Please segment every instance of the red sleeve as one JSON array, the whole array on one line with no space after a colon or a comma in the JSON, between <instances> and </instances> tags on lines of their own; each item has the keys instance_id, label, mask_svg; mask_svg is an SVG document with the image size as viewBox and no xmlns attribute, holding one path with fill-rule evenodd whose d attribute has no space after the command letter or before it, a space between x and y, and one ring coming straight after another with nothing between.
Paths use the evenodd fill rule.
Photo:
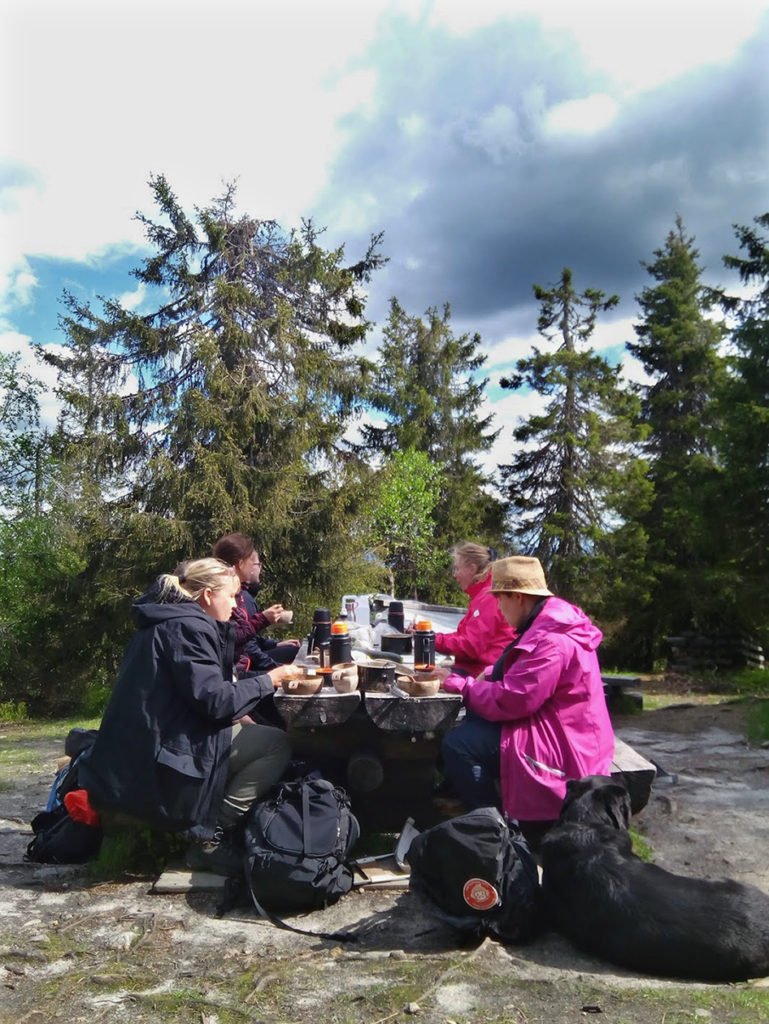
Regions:
<instances>
[{"instance_id":1,"label":"red sleeve","mask_svg":"<svg viewBox=\"0 0 769 1024\"><path fill-rule=\"evenodd\" d=\"M237 604L231 615L230 622L235 626L235 646L236 650L241 650L248 640L252 638L255 634L255 629L245 610L242 605Z\"/></svg>"},{"instance_id":2,"label":"red sleeve","mask_svg":"<svg viewBox=\"0 0 769 1024\"><path fill-rule=\"evenodd\" d=\"M484 661L488 651L494 644L498 646L501 638L507 645L512 639L512 632L499 611L496 599L489 591L480 596L475 608L467 613L460 621L456 633L436 634L435 646L439 653L449 654L467 661Z\"/></svg>"},{"instance_id":3,"label":"red sleeve","mask_svg":"<svg viewBox=\"0 0 769 1024\"><path fill-rule=\"evenodd\" d=\"M257 611L250 621L252 625L254 633L260 632L270 625L269 621L262 611Z\"/></svg>"}]
</instances>

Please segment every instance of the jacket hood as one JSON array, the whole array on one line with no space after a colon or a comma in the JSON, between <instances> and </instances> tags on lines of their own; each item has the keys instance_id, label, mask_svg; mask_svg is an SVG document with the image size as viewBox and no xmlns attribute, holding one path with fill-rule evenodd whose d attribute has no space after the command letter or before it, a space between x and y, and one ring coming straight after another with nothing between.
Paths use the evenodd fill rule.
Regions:
<instances>
[{"instance_id":1,"label":"jacket hood","mask_svg":"<svg viewBox=\"0 0 769 1024\"><path fill-rule=\"evenodd\" d=\"M571 639L586 650L595 651L601 643L603 634L580 608L554 596L546 599L544 605L530 626L523 635L516 646L522 649L532 649L543 633L567 633Z\"/></svg>"},{"instance_id":2,"label":"jacket hood","mask_svg":"<svg viewBox=\"0 0 769 1024\"><path fill-rule=\"evenodd\" d=\"M159 601L159 584L156 580L148 591L139 598L132 606L132 616L138 628L149 627L168 620L178 618L193 618L208 622L215 621L202 610L196 601L186 596L173 594L166 597L163 601Z\"/></svg>"}]
</instances>

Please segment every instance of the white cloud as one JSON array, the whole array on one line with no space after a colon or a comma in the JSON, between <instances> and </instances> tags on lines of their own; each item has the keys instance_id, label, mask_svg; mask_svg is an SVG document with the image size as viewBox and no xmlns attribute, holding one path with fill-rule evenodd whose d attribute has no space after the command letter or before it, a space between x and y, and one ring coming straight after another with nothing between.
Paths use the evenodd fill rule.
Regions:
<instances>
[{"instance_id":1,"label":"white cloud","mask_svg":"<svg viewBox=\"0 0 769 1024\"><path fill-rule=\"evenodd\" d=\"M213 7L202 2L96 3L11 2L2 16L5 41L0 84L15 104L4 112L5 144L18 166L37 170L36 182L13 188L13 204L6 192L0 232L16 251L82 260L114 243L141 244L142 232L132 215L149 206L148 176L164 172L184 203L203 203L220 191L222 182L239 178L242 207L259 216L296 223L325 181L325 170L339 140L337 119L364 102L374 86L371 70L346 70L347 60L371 38L383 3L334 0L321 5L291 0L278 5L225 1Z\"/></svg>"},{"instance_id":2,"label":"white cloud","mask_svg":"<svg viewBox=\"0 0 769 1024\"><path fill-rule=\"evenodd\" d=\"M26 259L17 257L14 261L10 256L6 261L0 254L0 308L10 311L14 306L26 306L31 302L34 290L38 283Z\"/></svg>"},{"instance_id":3,"label":"white cloud","mask_svg":"<svg viewBox=\"0 0 769 1024\"><path fill-rule=\"evenodd\" d=\"M21 358L18 369L43 383L45 389L39 399L40 407L40 422L43 427L53 429L60 410L60 404L54 393L57 380L54 368L38 359L31 345L31 339L24 334L11 330L2 330L0 324L0 354L20 353ZM64 351L60 346L48 346L58 351Z\"/></svg>"},{"instance_id":4,"label":"white cloud","mask_svg":"<svg viewBox=\"0 0 769 1024\"><path fill-rule=\"evenodd\" d=\"M545 121L545 132L551 135L586 135L595 133L607 127L614 119L618 110L618 104L613 98L605 94L594 94L585 98L566 101L551 108L547 113Z\"/></svg>"},{"instance_id":5,"label":"white cloud","mask_svg":"<svg viewBox=\"0 0 769 1024\"><path fill-rule=\"evenodd\" d=\"M596 70L609 75L620 89L627 92L640 91L677 77L700 65L728 60L743 42L753 34L767 6L766 0L734 0L729 4L704 4L698 0L591 0L476 0L472 3L446 0L431 7L431 22L461 35L497 20L527 15L541 22L549 31L567 34Z\"/></svg>"},{"instance_id":6,"label":"white cloud","mask_svg":"<svg viewBox=\"0 0 769 1024\"><path fill-rule=\"evenodd\" d=\"M406 137L413 138L423 134L426 128L426 121L424 117L418 114L412 114L399 118L399 126Z\"/></svg>"},{"instance_id":7,"label":"white cloud","mask_svg":"<svg viewBox=\"0 0 769 1024\"><path fill-rule=\"evenodd\" d=\"M147 288L144 283L140 283L137 288L129 292L126 292L119 296L117 300L122 307L128 310L136 310L140 309L147 295Z\"/></svg>"},{"instance_id":8,"label":"white cloud","mask_svg":"<svg viewBox=\"0 0 769 1024\"><path fill-rule=\"evenodd\" d=\"M486 396L478 413L482 418L490 413L494 415L492 429L499 429L500 433L491 449L480 457L480 463L489 481L496 474L498 466L509 463L516 445L513 438L513 432L516 427L531 416L544 411L545 399L539 394L532 392L525 393L506 391L500 397L493 401Z\"/></svg>"}]
</instances>

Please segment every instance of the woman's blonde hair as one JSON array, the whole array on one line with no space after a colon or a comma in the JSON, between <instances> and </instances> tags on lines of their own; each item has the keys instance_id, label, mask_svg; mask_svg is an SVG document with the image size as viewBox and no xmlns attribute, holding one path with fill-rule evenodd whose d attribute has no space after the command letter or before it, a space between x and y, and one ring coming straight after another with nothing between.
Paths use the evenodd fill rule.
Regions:
<instances>
[{"instance_id":1,"label":"woman's blonde hair","mask_svg":"<svg viewBox=\"0 0 769 1024\"><path fill-rule=\"evenodd\" d=\"M158 599L160 603L168 602L180 597L186 597L195 600L207 589L218 591L229 587L234 595L240 589L240 582L233 567L218 558L209 557L181 562L173 574L164 574L159 577L159 590Z\"/></svg>"},{"instance_id":2,"label":"woman's blonde hair","mask_svg":"<svg viewBox=\"0 0 769 1024\"><path fill-rule=\"evenodd\" d=\"M476 568L473 583L481 581L488 575L492 561L496 559L496 553L489 547L470 542L462 542L451 549L451 555Z\"/></svg>"}]
</instances>

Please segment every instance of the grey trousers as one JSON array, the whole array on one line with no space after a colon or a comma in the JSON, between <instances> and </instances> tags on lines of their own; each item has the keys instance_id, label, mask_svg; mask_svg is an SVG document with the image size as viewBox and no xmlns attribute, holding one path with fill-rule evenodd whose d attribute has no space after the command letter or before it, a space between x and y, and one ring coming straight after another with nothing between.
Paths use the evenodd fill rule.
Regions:
<instances>
[{"instance_id":1,"label":"grey trousers","mask_svg":"<svg viewBox=\"0 0 769 1024\"><path fill-rule=\"evenodd\" d=\"M236 723L232 728L232 738L225 795L219 814L218 823L224 829L233 827L257 799L261 798L282 776L290 759L291 747L286 733L279 729L261 725Z\"/></svg>"}]
</instances>

